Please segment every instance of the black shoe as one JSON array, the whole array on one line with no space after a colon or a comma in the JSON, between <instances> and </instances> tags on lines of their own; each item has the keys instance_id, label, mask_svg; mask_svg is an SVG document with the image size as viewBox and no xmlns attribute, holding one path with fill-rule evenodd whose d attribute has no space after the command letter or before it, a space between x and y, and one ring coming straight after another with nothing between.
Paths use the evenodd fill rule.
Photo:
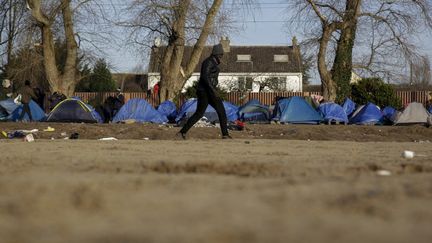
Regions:
<instances>
[{"instance_id":1,"label":"black shoe","mask_svg":"<svg viewBox=\"0 0 432 243\"><path fill-rule=\"evenodd\" d=\"M179 132L175 134L177 135L175 136L176 140L186 140L186 134L184 133Z\"/></svg>"},{"instance_id":2,"label":"black shoe","mask_svg":"<svg viewBox=\"0 0 432 243\"><path fill-rule=\"evenodd\" d=\"M229 135L224 135L223 134L222 139L234 139Z\"/></svg>"},{"instance_id":3,"label":"black shoe","mask_svg":"<svg viewBox=\"0 0 432 243\"><path fill-rule=\"evenodd\" d=\"M74 132L76 133L71 134L69 138L70 139L78 139L79 137L79 133L78 133Z\"/></svg>"}]
</instances>

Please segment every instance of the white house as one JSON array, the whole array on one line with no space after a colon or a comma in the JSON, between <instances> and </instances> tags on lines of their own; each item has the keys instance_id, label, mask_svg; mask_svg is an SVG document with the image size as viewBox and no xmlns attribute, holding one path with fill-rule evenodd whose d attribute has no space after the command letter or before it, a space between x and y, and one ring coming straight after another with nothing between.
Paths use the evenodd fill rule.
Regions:
<instances>
[{"instance_id":1,"label":"white house","mask_svg":"<svg viewBox=\"0 0 432 243\"><path fill-rule=\"evenodd\" d=\"M293 46L231 46L228 38L220 40L226 53L222 59L220 66L219 83L220 87L228 91L243 91L258 92L287 91L302 92L302 72L300 51L295 39L293 39ZM160 79L160 62L165 47L155 47L152 51L150 60L148 77L149 87L153 87ZM210 55L213 46L206 46L203 51L200 61L191 77L186 83L184 89L191 86L199 79L201 62ZM183 61L184 67L192 52L192 47L189 46L185 48L185 53Z\"/></svg>"}]
</instances>

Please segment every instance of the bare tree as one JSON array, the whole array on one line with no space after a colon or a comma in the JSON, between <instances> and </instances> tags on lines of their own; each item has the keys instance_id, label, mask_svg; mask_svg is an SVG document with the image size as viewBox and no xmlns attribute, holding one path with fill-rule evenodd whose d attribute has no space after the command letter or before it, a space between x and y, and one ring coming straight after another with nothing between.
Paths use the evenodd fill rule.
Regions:
<instances>
[{"instance_id":1,"label":"bare tree","mask_svg":"<svg viewBox=\"0 0 432 243\"><path fill-rule=\"evenodd\" d=\"M1 0L0 3L0 52L2 64L0 68L3 72L7 72L6 68L12 57L13 52L15 49L16 40L19 34L23 32L24 28L25 16L25 0Z\"/></svg>"},{"instance_id":2,"label":"bare tree","mask_svg":"<svg viewBox=\"0 0 432 243\"><path fill-rule=\"evenodd\" d=\"M216 30L224 28L219 24L215 26L215 19L218 22L226 16L219 13L224 0L207 0L203 1L193 0L172 0L168 1L156 0L147 1L143 0L135 0L127 10L134 13L132 18L126 21L121 22L120 25L130 29L131 37L137 43L147 45L149 48L155 39L160 40L164 46L163 51L163 57L161 60L161 101L174 99L176 95L180 92L186 82L191 76L195 68L198 63L204 47L208 40L209 36L214 35ZM193 45L191 57L184 66L182 62L186 45ZM253 0L246 0L242 3L247 3ZM226 23L230 21L222 21L219 23Z\"/></svg>"},{"instance_id":3,"label":"bare tree","mask_svg":"<svg viewBox=\"0 0 432 243\"><path fill-rule=\"evenodd\" d=\"M416 60L411 63L410 68L410 85L415 87L419 89L427 89L432 84L431 69L429 58L426 56L422 56Z\"/></svg>"},{"instance_id":4,"label":"bare tree","mask_svg":"<svg viewBox=\"0 0 432 243\"><path fill-rule=\"evenodd\" d=\"M415 56L415 49L412 43L413 35L423 27L430 27L432 22L430 17L431 7L428 1L405 0L401 1L351 0L340 1L332 0L296 0L295 5L295 21L303 26L312 42L319 43L318 62L318 70L321 78L324 97L329 100L342 99L351 93L349 83L353 68L364 70L373 75L388 74L390 67L402 59L406 60ZM334 48L334 53L328 52Z\"/></svg>"},{"instance_id":5,"label":"bare tree","mask_svg":"<svg viewBox=\"0 0 432 243\"><path fill-rule=\"evenodd\" d=\"M108 28L103 26L100 21L105 19L105 7L109 7L111 1L100 2L89 0L80 1L64 0L26 0L28 8L36 25L40 30L40 38L42 42L40 46L42 50L45 75L50 87L50 92L60 92L68 96L72 95L78 82L81 78L78 71L79 66L79 62L82 58L79 55L79 46L83 43L89 43L90 48L97 51L102 49L97 43L107 44L107 33L101 30ZM56 57L55 44L59 40L65 43L64 65L59 65L59 58ZM104 42L97 42L103 39L105 39ZM94 28L96 23L99 28Z\"/></svg>"},{"instance_id":6,"label":"bare tree","mask_svg":"<svg viewBox=\"0 0 432 243\"><path fill-rule=\"evenodd\" d=\"M76 75L77 63L77 57L78 47L75 39L73 18L70 0L61 0L49 6L43 6L40 0L26 0L31 11L31 14L41 31L42 39L43 60L47 79L50 86L51 92L60 92L69 96L73 94L77 81ZM56 61L54 42L53 26L58 14L62 16L67 53L65 66L63 71L59 70Z\"/></svg>"}]
</instances>

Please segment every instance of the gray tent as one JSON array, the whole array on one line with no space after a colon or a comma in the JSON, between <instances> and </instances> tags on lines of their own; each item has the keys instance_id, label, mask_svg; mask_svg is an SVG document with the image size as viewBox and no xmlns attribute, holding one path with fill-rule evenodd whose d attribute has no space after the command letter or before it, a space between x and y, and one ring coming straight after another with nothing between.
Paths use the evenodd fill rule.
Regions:
<instances>
[{"instance_id":1,"label":"gray tent","mask_svg":"<svg viewBox=\"0 0 432 243\"><path fill-rule=\"evenodd\" d=\"M399 112L395 113L392 119L393 120L395 125L421 124L429 124L431 118L431 114L424 108L423 104L415 102L411 103L405 108L403 112Z\"/></svg>"}]
</instances>

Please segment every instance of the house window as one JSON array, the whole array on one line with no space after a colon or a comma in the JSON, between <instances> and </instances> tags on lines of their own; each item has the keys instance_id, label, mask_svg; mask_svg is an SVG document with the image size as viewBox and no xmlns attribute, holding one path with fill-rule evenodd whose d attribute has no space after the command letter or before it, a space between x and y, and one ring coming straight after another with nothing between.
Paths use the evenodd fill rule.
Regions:
<instances>
[{"instance_id":1,"label":"house window","mask_svg":"<svg viewBox=\"0 0 432 243\"><path fill-rule=\"evenodd\" d=\"M288 60L288 55L274 55L274 62L288 62L289 58Z\"/></svg>"},{"instance_id":2,"label":"house window","mask_svg":"<svg viewBox=\"0 0 432 243\"><path fill-rule=\"evenodd\" d=\"M237 55L237 62L251 62L251 55Z\"/></svg>"},{"instance_id":3,"label":"house window","mask_svg":"<svg viewBox=\"0 0 432 243\"><path fill-rule=\"evenodd\" d=\"M251 91L252 89L253 79L250 77L238 77L238 90L241 91Z\"/></svg>"},{"instance_id":4,"label":"house window","mask_svg":"<svg viewBox=\"0 0 432 243\"><path fill-rule=\"evenodd\" d=\"M263 90L266 87L272 91L275 92L282 92L287 90L287 77L279 76L281 77L270 77L265 79L261 84Z\"/></svg>"}]
</instances>

